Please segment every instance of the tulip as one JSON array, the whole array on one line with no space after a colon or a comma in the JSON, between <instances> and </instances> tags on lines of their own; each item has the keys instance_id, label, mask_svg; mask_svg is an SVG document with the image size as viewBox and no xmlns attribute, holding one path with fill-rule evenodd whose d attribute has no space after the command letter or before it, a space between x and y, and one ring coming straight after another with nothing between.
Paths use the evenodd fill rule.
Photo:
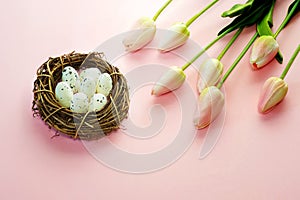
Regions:
<instances>
[{"instance_id":1,"label":"tulip","mask_svg":"<svg viewBox=\"0 0 300 200\"><path fill-rule=\"evenodd\" d=\"M198 100L198 104L199 112L197 112L197 114L194 119L194 123L197 129L202 129L208 126L212 122L216 119L221 112L223 108L225 103L224 96L220 89L231 73L235 68L239 62L246 53L257 37L259 33L255 33L253 37L250 40L242 51L229 68L225 74L219 82L217 86L210 86L204 89L201 93ZM232 43L239 34L241 32L241 28L231 40L228 44ZM219 56L219 58L222 57L222 56ZM221 55L225 54L221 53ZM231 45L226 45L229 46Z\"/></svg>"},{"instance_id":2,"label":"tulip","mask_svg":"<svg viewBox=\"0 0 300 200\"><path fill-rule=\"evenodd\" d=\"M251 55L250 58L250 62L252 65L254 69L260 69L274 59L279 50L279 45L275 38L273 36L269 36L265 35L260 37L254 42L252 49Z\"/></svg>"},{"instance_id":3,"label":"tulip","mask_svg":"<svg viewBox=\"0 0 300 200\"><path fill-rule=\"evenodd\" d=\"M156 13L153 18L143 17L139 19L133 27L134 31L131 32L127 34L127 35L123 40L123 44L125 47L126 51L133 52L138 50L142 48L150 42L152 41L156 32L156 27L155 22L160 15L172 1L173 0L167 0L164 4Z\"/></svg>"},{"instance_id":4,"label":"tulip","mask_svg":"<svg viewBox=\"0 0 300 200\"><path fill-rule=\"evenodd\" d=\"M210 59L205 60L200 67L199 70L198 82L197 87L199 92L201 93L201 91L207 87L216 85L220 79L223 72L223 65L219 60L214 58L210 58Z\"/></svg>"},{"instance_id":5,"label":"tulip","mask_svg":"<svg viewBox=\"0 0 300 200\"><path fill-rule=\"evenodd\" d=\"M209 9L216 3L220 0L215 0L210 3L204 8L199 12L189 19L186 23L180 22L176 23L168 29L169 31L165 37L166 38L162 38L162 41L160 45L160 50L164 52L167 52L172 50L184 44L188 39L190 35L190 31L188 29L189 26L199 17Z\"/></svg>"},{"instance_id":6,"label":"tulip","mask_svg":"<svg viewBox=\"0 0 300 200\"><path fill-rule=\"evenodd\" d=\"M133 28L134 30L128 33L124 39L123 40L123 44L125 47L126 51L133 52L138 50L142 48L150 42L152 41L155 35L156 29L155 21L152 19L147 17L143 17L138 20L136 24Z\"/></svg>"},{"instance_id":7,"label":"tulip","mask_svg":"<svg viewBox=\"0 0 300 200\"><path fill-rule=\"evenodd\" d=\"M273 109L273 108L283 100L286 95L288 90L288 86L286 82L282 79L277 77L272 77L268 79L267 79L263 86L260 96L258 106L258 111L261 113L266 113Z\"/></svg>"},{"instance_id":8,"label":"tulip","mask_svg":"<svg viewBox=\"0 0 300 200\"><path fill-rule=\"evenodd\" d=\"M167 34L166 32L165 38L162 38L160 46L160 50L164 52L170 51L184 44L188 39L190 35L190 32L187 27L185 23L175 23L174 25L169 28Z\"/></svg>"},{"instance_id":9,"label":"tulip","mask_svg":"<svg viewBox=\"0 0 300 200\"><path fill-rule=\"evenodd\" d=\"M194 123L197 129L202 129L206 127L212 122L216 119L221 112L224 106L225 100L224 101L224 96L220 89L214 86L210 86L210 87L205 88L200 95L198 101L199 111L196 115L194 119Z\"/></svg>"},{"instance_id":10,"label":"tulip","mask_svg":"<svg viewBox=\"0 0 300 200\"><path fill-rule=\"evenodd\" d=\"M163 94L167 93L174 90L178 88L182 85L185 80L186 76L184 73L182 69L176 66L172 66L159 80L154 86L151 93L152 95L159 96Z\"/></svg>"}]
</instances>

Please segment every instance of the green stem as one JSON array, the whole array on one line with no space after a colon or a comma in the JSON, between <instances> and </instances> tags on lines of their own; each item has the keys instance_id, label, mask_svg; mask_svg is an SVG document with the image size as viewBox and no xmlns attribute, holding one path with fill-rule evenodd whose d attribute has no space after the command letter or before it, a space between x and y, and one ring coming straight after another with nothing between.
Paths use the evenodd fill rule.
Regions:
<instances>
[{"instance_id":1,"label":"green stem","mask_svg":"<svg viewBox=\"0 0 300 200\"><path fill-rule=\"evenodd\" d=\"M210 8L216 3L220 0L215 0L208 5L202 10L191 18L186 22L186 26L188 27L200 16Z\"/></svg>"},{"instance_id":2,"label":"green stem","mask_svg":"<svg viewBox=\"0 0 300 200\"><path fill-rule=\"evenodd\" d=\"M172 1L173 0L168 0L156 13L153 18L154 21L156 21L159 16L163 11Z\"/></svg>"},{"instance_id":3,"label":"green stem","mask_svg":"<svg viewBox=\"0 0 300 200\"><path fill-rule=\"evenodd\" d=\"M221 60L226 53L229 49L240 34L242 32L243 28L240 28L234 35L231 39L227 44L223 50L222 51L217 58L219 60Z\"/></svg>"},{"instance_id":4,"label":"green stem","mask_svg":"<svg viewBox=\"0 0 300 200\"><path fill-rule=\"evenodd\" d=\"M231 66L227 71L220 81L217 86L219 88L221 88L224 83L228 77L237 65L242 58L246 53L253 43L258 36L259 34L256 32L255 34L248 43L236 59Z\"/></svg>"},{"instance_id":5,"label":"green stem","mask_svg":"<svg viewBox=\"0 0 300 200\"><path fill-rule=\"evenodd\" d=\"M300 46L299 44L296 50L295 50L287 65L281 75L280 78L283 80L288 72L290 68L298 54L300 50Z\"/></svg>"},{"instance_id":6,"label":"green stem","mask_svg":"<svg viewBox=\"0 0 300 200\"><path fill-rule=\"evenodd\" d=\"M206 46L199 52L189 61L182 66L182 70L184 71L186 69L196 60L212 46L218 41L226 35L229 31L226 31L224 32L218 36L211 42Z\"/></svg>"},{"instance_id":7,"label":"green stem","mask_svg":"<svg viewBox=\"0 0 300 200\"><path fill-rule=\"evenodd\" d=\"M283 29L289 21L291 17L292 17L294 13L297 8L300 1L297 1L294 5L292 9L291 9L289 13L285 18L284 20L279 27L274 35L275 40L278 35Z\"/></svg>"}]
</instances>

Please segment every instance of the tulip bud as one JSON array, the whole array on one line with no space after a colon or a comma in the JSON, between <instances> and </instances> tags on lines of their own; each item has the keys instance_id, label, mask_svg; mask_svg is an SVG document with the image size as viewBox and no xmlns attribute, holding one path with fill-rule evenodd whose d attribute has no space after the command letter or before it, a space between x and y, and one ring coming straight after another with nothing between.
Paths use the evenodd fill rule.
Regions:
<instances>
[{"instance_id":1,"label":"tulip bud","mask_svg":"<svg viewBox=\"0 0 300 200\"><path fill-rule=\"evenodd\" d=\"M259 37L254 43L252 49L251 55L250 58L250 62L255 70L261 68L267 64L274 59L279 50L279 45L275 39L271 36L264 35L264 36Z\"/></svg>"},{"instance_id":2,"label":"tulip bud","mask_svg":"<svg viewBox=\"0 0 300 200\"><path fill-rule=\"evenodd\" d=\"M146 17L143 17L139 19L133 28L133 31L129 32L127 36L123 39L123 44L125 47L126 51L127 51L131 52L136 51L142 48L150 42L151 42L154 37L156 30L156 26L154 20L150 18Z\"/></svg>"},{"instance_id":3,"label":"tulip bud","mask_svg":"<svg viewBox=\"0 0 300 200\"><path fill-rule=\"evenodd\" d=\"M166 34L164 38L162 38L160 46L160 50L161 50L164 52L170 51L182 45L188 40L190 33L185 23L183 23L179 22L181 23L176 23L167 30L169 30Z\"/></svg>"},{"instance_id":4,"label":"tulip bud","mask_svg":"<svg viewBox=\"0 0 300 200\"><path fill-rule=\"evenodd\" d=\"M159 80L154 86L151 93L152 95L159 96L163 94L167 93L174 90L178 88L182 85L185 80L186 76L181 68L180 68L176 66L172 66Z\"/></svg>"},{"instance_id":5,"label":"tulip bud","mask_svg":"<svg viewBox=\"0 0 300 200\"><path fill-rule=\"evenodd\" d=\"M220 89L214 86L210 86L210 87L205 88L200 95L198 101L199 111L196 115L194 119L194 123L197 129L202 129L206 127L217 118L217 117L221 112L223 108L225 103L224 96Z\"/></svg>"},{"instance_id":6,"label":"tulip bud","mask_svg":"<svg viewBox=\"0 0 300 200\"><path fill-rule=\"evenodd\" d=\"M223 65L219 60L214 58L210 58L210 59L205 60L200 67L199 70L198 82L197 87L199 92L201 93L201 91L207 87L216 85L220 79L223 72Z\"/></svg>"},{"instance_id":7,"label":"tulip bud","mask_svg":"<svg viewBox=\"0 0 300 200\"><path fill-rule=\"evenodd\" d=\"M258 111L261 113L266 113L273 109L273 108L283 100L286 95L288 90L288 86L286 82L282 79L277 77L272 77L268 79L267 79L264 84L260 95L258 106Z\"/></svg>"}]
</instances>

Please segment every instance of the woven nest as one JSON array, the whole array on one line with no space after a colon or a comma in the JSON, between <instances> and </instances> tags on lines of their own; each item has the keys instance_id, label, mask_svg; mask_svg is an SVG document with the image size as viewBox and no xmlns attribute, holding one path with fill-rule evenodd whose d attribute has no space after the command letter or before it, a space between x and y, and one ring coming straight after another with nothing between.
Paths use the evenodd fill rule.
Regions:
<instances>
[{"instance_id":1,"label":"woven nest","mask_svg":"<svg viewBox=\"0 0 300 200\"><path fill-rule=\"evenodd\" d=\"M73 53L54 58L49 58L49 60L40 66L37 71L37 77L34 83L34 90L33 88L34 97L32 109L34 116L39 116L49 127L57 130L57 133L62 133L77 139L89 140L98 139L106 135L119 128L121 122L127 115L129 107L129 99L127 82L124 76L120 73L118 68L113 66L103 59L103 54L94 52L90 54ZM104 108L98 112L89 112L84 114L74 113L68 108L61 107L55 97L55 86L61 81L62 71L67 66L71 66L77 70L82 69L95 67L99 68L102 73L109 73L113 82L113 88L107 98L108 101Z\"/></svg>"}]
</instances>

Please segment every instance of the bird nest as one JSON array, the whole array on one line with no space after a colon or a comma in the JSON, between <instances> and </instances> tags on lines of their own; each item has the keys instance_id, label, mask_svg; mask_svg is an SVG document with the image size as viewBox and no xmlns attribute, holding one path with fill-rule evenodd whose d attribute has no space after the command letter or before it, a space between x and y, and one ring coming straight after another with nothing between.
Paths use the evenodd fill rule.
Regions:
<instances>
[{"instance_id":1,"label":"bird nest","mask_svg":"<svg viewBox=\"0 0 300 200\"><path fill-rule=\"evenodd\" d=\"M37 71L37 77L34 83L34 87L33 91L34 97L32 108L34 116L39 116L49 127L57 130L57 133L62 133L76 139L91 140L98 139L106 135L119 128L122 120L127 117L129 106L129 99L127 82L124 76L120 72L118 68L113 66L104 59L102 53L94 52L90 54L73 53L54 58L51 58L39 67ZM107 103L103 109L97 112L88 112L83 114L77 113L73 113L69 108L61 107L55 96L55 86L61 81L62 75L62 70L67 66L71 66L77 70L96 67L103 73L108 73L112 77L113 87L107 98Z\"/></svg>"}]
</instances>

